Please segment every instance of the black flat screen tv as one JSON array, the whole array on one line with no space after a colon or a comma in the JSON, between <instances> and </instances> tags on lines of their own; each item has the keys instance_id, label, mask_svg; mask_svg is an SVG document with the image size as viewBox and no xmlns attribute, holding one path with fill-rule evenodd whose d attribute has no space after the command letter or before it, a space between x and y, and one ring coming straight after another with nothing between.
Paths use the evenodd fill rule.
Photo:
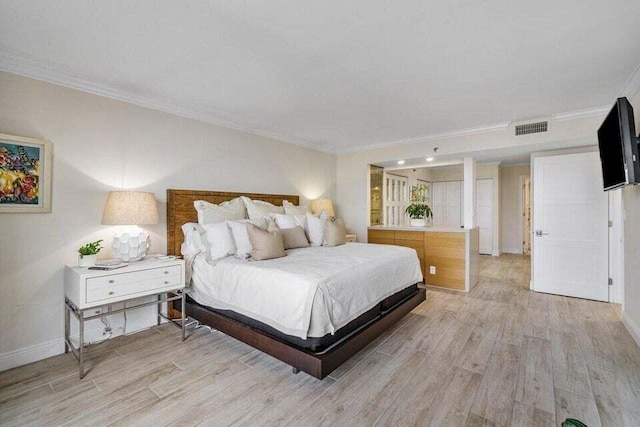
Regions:
<instances>
[{"instance_id":1,"label":"black flat screen tv","mask_svg":"<svg viewBox=\"0 0 640 427\"><path fill-rule=\"evenodd\" d=\"M611 190L631 184L640 184L640 160L638 150L638 139L636 135L633 109L627 98L622 97L618 99L598 131L598 140L605 192Z\"/></svg>"}]
</instances>

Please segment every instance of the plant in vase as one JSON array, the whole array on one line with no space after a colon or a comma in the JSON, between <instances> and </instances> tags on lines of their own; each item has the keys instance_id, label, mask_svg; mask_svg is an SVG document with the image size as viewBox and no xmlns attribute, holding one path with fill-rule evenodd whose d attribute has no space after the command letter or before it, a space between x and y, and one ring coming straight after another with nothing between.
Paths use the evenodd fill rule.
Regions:
<instances>
[{"instance_id":1,"label":"plant in vase","mask_svg":"<svg viewBox=\"0 0 640 427\"><path fill-rule=\"evenodd\" d=\"M433 217L432 210L426 202L428 201L428 195L427 197L429 186L426 184L420 184L411 188L411 204L405 209L405 213L410 217L410 222L411 226L422 227L426 226L426 219Z\"/></svg>"},{"instance_id":2,"label":"plant in vase","mask_svg":"<svg viewBox=\"0 0 640 427\"><path fill-rule=\"evenodd\" d=\"M97 241L89 243L83 246L78 249L78 267L89 267L94 265L97 259L97 255L102 248L101 243L104 240L97 240Z\"/></svg>"}]
</instances>

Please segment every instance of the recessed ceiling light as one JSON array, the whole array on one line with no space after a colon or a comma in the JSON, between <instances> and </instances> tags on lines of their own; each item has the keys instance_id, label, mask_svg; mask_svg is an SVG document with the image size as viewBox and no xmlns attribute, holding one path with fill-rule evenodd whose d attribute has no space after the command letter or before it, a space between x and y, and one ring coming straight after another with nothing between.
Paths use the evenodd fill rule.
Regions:
<instances>
[{"instance_id":1,"label":"recessed ceiling light","mask_svg":"<svg viewBox=\"0 0 640 427\"><path fill-rule=\"evenodd\" d=\"M406 163L405 162L404 160L401 160L397 162L398 165L402 165Z\"/></svg>"},{"instance_id":2,"label":"recessed ceiling light","mask_svg":"<svg viewBox=\"0 0 640 427\"><path fill-rule=\"evenodd\" d=\"M425 159L427 160L425 161L430 162L434 160L434 159L433 157L429 157Z\"/></svg>"}]
</instances>

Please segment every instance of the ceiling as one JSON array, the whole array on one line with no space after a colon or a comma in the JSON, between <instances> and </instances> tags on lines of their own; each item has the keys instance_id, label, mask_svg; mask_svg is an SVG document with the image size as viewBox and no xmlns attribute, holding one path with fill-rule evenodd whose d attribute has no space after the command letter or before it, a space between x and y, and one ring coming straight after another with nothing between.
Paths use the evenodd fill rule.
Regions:
<instances>
[{"instance_id":1,"label":"ceiling","mask_svg":"<svg viewBox=\"0 0 640 427\"><path fill-rule=\"evenodd\" d=\"M37 77L199 119L333 152L338 152L450 132L612 104L640 62L640 0L541 0L528 2L508 0L391 1L367 0L306 2L289 0L221 1L120 0L104 1L45 1L3 0L0 4L0 69Z\"/></svg>"}]
</instances>

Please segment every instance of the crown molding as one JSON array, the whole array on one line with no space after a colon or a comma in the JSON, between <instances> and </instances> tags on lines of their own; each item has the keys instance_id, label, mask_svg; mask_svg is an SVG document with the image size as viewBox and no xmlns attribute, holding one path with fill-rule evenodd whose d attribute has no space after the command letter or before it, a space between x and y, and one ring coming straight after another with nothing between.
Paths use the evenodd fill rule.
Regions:
<instances>
[{"instance_id":1,"label":"crown molding","mask_svg":"<svg viewBox=\"0 0 640 427\"><path fill-rule=\"evenodd\" d=\"M510 123L499 123L499 124L470 128L435 134L404 139L388 142L365 145L346 149L339 149L336 153L342 154L386 148L403 145L423 143L432 141L485 133L500 131L507 129Z\"/></svg>"},{"instance_id":2,"label":"crown molding","mask_svg":"<svg viewBox=\"0 0 640 427\"><path fill-rule=\"evenodd\" d=\"M605 105L607 106L602 106L586 109L572 111L554 114L551 116L553 120L558 121L564 121L580 119L600 116L604 116L610 111L611 107L610 105Z\"/></svg>"},{"instance_id":3,"label":"crown molding","mask_svg":"<svg viewBox=\"0 0 640 427\"><path fill-rule=\"evenodd\" d=\"M627 80L620 94L621 96L625 96L628 98L632 98L636 96L640 91L640 63L631 75Z\"/></svg>"},{"instance_id":4,"label":"crown molding","mask_svg":"<svg viewBox=\"0 0 640 427\"><path fill-rule=\"evenodd\" d=\"M56 63L37 60L24 53L0 46L0 71L22 76L116 100L194 120L228 128L311 149L336 155L335 149L320 147L316 143L258 127L246 120L233 117L229 114L221 111L213 111L209 108L192 108L183 106L176 102L168 102L150 97L130 93L108 85L96 83L85 77L71 71Z\"/></svg>"}]
</instances>

